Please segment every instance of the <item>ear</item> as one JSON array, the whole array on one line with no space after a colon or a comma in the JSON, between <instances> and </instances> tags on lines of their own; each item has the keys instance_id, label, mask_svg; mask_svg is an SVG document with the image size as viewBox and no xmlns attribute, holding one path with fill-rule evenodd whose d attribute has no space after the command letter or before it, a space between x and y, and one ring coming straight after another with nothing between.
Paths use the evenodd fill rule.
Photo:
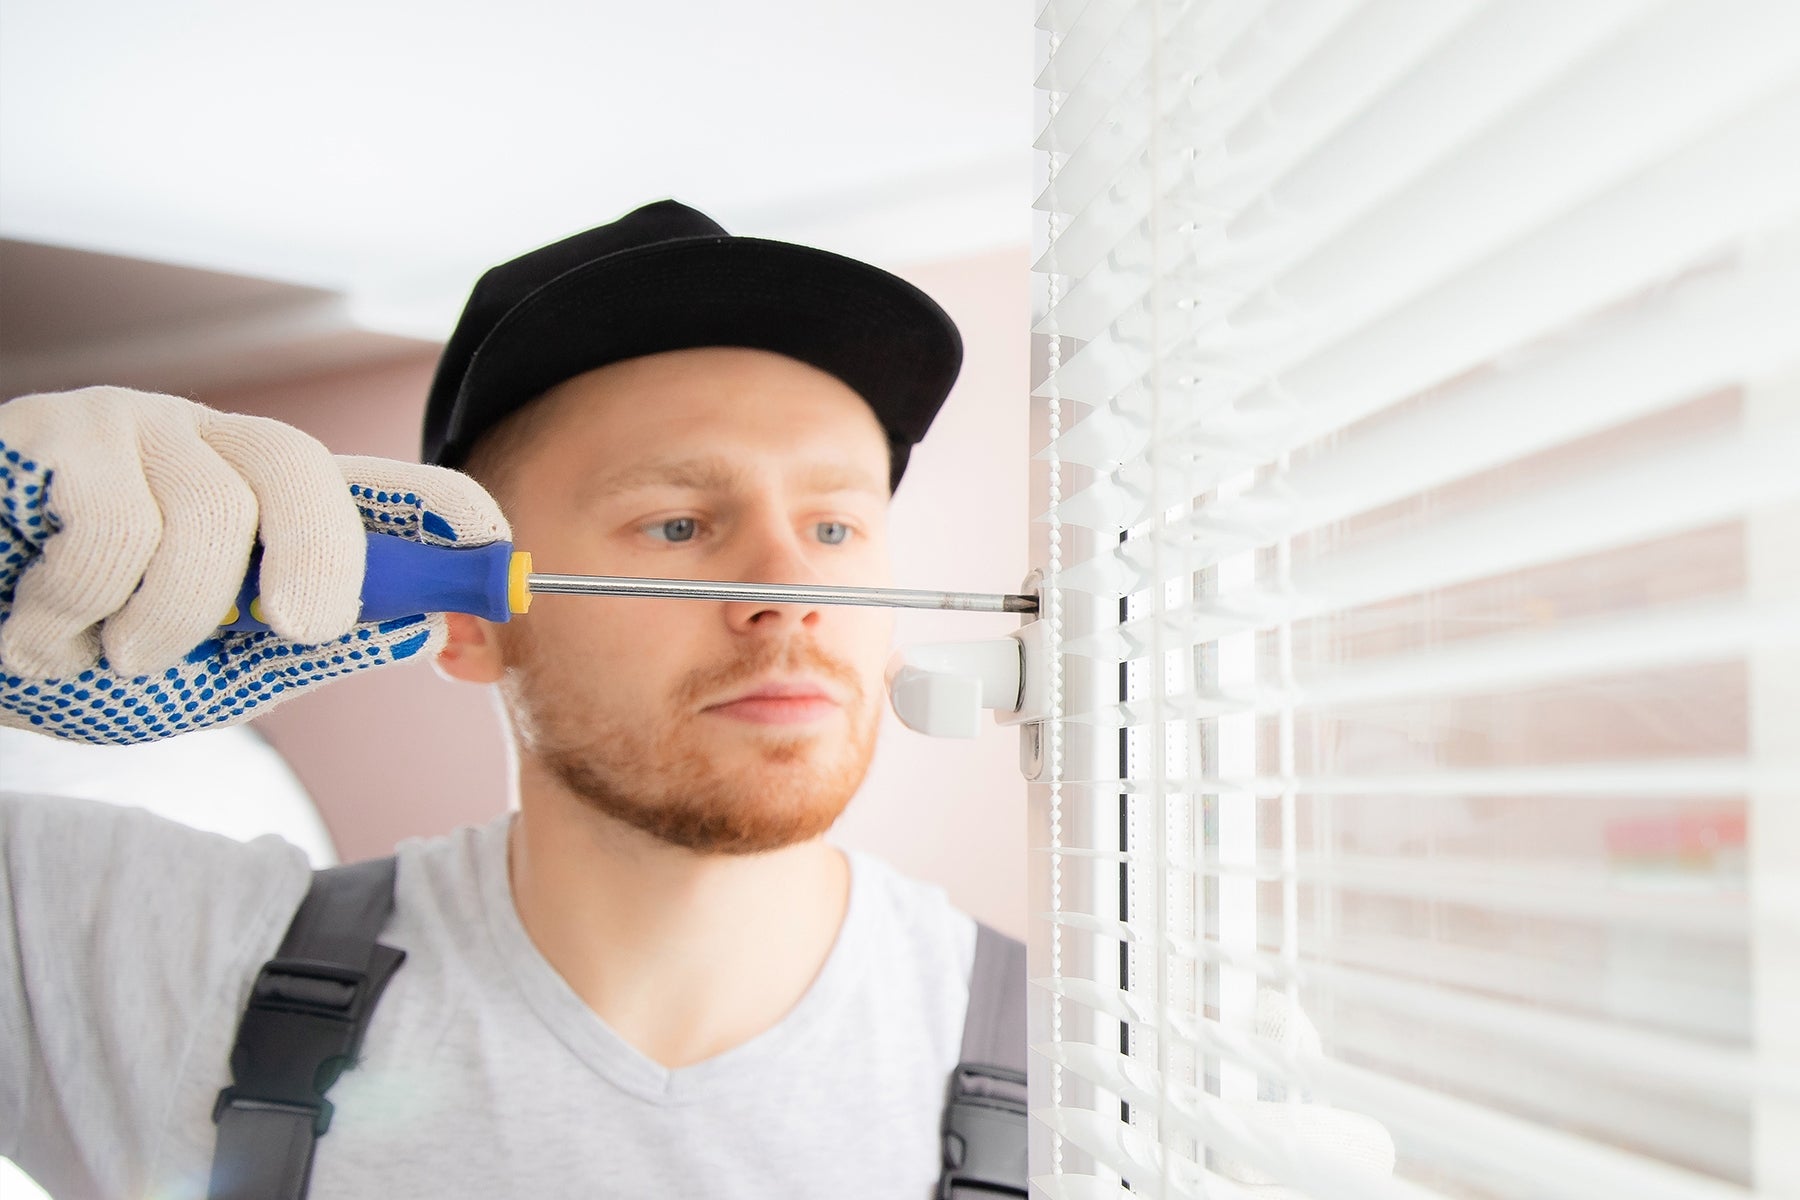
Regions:
<instances>
[{"instance_id":1,"label":"ear","mask_svg":"<svg viewBox=\"0 0 1800 1200\"><path fill-rule=\"evenodd\" d=\"M441 676L448 679L479 684L495 683L502 677L504 666L496 625L469 613L444 613L447 636L434 661L434 667Z\"/></svg>"}]
</instances>

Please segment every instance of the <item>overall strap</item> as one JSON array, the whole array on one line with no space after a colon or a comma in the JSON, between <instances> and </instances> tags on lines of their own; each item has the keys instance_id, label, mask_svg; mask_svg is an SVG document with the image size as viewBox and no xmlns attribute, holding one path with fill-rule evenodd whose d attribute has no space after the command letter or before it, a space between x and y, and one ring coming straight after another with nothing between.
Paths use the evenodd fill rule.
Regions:
<instances>
[{"instance_id":1,"label":"overall strap","mask_svg":"<svg viewBox=\"0 0 1800 1200\"><path fill-rule=\"evenodd\" d=\"M220 1092L212 1112L218 1131L208 1200L302 1200L308 1189L315 1142L329 1127L333 1108L323 1095L354 1061L377 999L406 954L376 941L392 912L396 860L389 858L318 870L274 958L263 966L253 985L231 1056L233 1083Z\"/></svg>"},{"instance_id":2,"label":"overall strap","mask_svg":"<svg viewBox=\"0 0 1800 1200\"><path fill-rule=\"evenodd\" d=\"M980 923L960 1060L952 1075L941 1128L943 1158L937 1200L991 1200L1000 1196L1027 1196L1026 998L1026 957L1024 944Z\"/></svg>"}]
</instances>

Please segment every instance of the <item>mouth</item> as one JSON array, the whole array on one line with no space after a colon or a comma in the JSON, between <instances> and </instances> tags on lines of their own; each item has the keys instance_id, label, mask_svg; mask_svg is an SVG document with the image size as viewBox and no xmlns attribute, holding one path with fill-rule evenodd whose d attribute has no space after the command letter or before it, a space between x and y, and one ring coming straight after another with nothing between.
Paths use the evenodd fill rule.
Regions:
<instances>
[{"instance_id":1,"label":"mouth","mask_svg":"<svg viewBox=\"0 0 1800 1200\"><path fill-rule=\"evenodd\" d=\"M843 705L826 686L811 680L782 680L762 682L703 709L705 713L751 724L766 725L802 725L824 720L840 711Z\"/></svg>"}]
</instances>

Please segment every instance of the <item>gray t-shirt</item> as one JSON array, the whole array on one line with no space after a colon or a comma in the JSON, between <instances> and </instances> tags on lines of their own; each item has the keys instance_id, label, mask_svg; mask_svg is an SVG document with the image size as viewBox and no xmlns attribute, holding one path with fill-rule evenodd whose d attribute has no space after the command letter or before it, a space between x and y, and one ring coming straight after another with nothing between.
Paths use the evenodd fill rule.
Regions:
<instances>
[{"instance_id":1,"label":"gray t-shirt","mask_svg":"<svg viewBox=\"0 0 1800 1200\"><path fill-rule=\"evenodd\" d=\"M330 1091L337 1117L317 1148L313 1200L359 1197L707 1197L793 1200L798 1197L924 1200L938 1176L938 1125L948 1077L958 1058L976 929L939 891L853 852L848 915L819 978L780 1024L735 1049L690 1067L668 1070L635 1051L589 1010L530 943L510 899L505 820L399 848L396 912L382 939L409 953L375 1013L360 1063ZM301 852L271 836L245 845L133 810L73 800L0 797L0 1148L59 1197L204 1197L215 1136L210 1116L252 977L276 947L310 879Z\"/></svg>"}]
</instances>

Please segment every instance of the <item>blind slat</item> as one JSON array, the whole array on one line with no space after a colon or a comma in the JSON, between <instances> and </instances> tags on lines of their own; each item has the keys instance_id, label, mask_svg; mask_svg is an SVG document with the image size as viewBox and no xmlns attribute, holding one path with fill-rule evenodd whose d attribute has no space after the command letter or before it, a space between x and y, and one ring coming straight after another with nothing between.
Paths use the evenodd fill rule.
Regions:
<instances>
[{"instance_id":1,"label":"blind slat","mask_svg":"<svg viewBox=\"0 0 1800 1200\"><path fill-rule=\"evenodd\" d=\"M1034 83L1035 89L1041 92L1066 91L1077 85L1103 51L1124 27L1134 22L1147 25L1149 6L1132 0L1088 0L1073 11L1076 15L1069 21L1044 23L1050 15L1047 11L1040 16L1040 26L1055 35L1056 41Z\"/></svg>"},{"instance_id":2,"label":"blind slat","mask_svg":"<svg viewBox=\"0 0 1800 1200\"><path fill-rule=\"evenodd\" d=\"M1321 996L1379 1004L1386 1012L1417 1021L1454 1028L1470 1036L1505 1039L1503 1043L1540 1055L1553 1055L1571 1070L1601 1071L1632 1084L1660 1087L1713 1104L1739 1106L1754 1092L1800 1099L1800 1073L1770 1070L1744 1050L1723 1048L1712 1040L1627 1026L1617 1021L1554 1011L1431 983L1423 983L1304 955L1292 963L1269 951L1245 953L1205 940L1195 945L1197 955L1252 971L1264 986L1280 988L1291 982L1318 988ZM1034 985L1110 1018L1154 1031L1163 1025L1162 1014L1127 991L1086 980L1036 979Z\"/></svg>"},{"instance_id":3,"label":"blind slat","mask_svg":"<svg viewBox=\"0 0 1800 1200\"><path fill-rule=\"evenodd\" d=\"M1282 1053L1281 1048L1201 1019L1188 1019L1184 1036L1211 1052L1258 1070L1298 1079L1331 1096L1334 1103L1407 1132L1426 1153L1467 1164L1493 1180L1538 1187L1548 1194L1649 1197L1661 1200L1740 1200L1750 1194L1742 1189L1525 1120L1317 1055L1300 1060ZM1058 1126L1051 1119L1085 1110L1050 1110L1040 1118L1060 1131L1078 1134L1084 1148L1098 1147L1113 1170L1150 1169L1157 1156L1140 1135L1125 1146L1105 1141L1109 1133L1133 1132L1113 1121L1110 1130L1096 1113ZM1090 1082L1105 1089L1121 1074L1101 1068ZM1213 1134L1197 1107L1184 1115L1191 1124ZM1193 1089L1165 1087L1160 1094L1200 1097ZM1405 1185L1392 1180L1382 1194L1400 1195ZM1112 1052L1094 1046L1086 1054L1094 1061ZM1349 1177L1333 1183L1345 1187Z\"/></svg>"},{"instance_id":4,"label":"blind slat","mask_svg":"<svg viewBox=\"0 0 1800 1200\"><path fill-rule=\"evenodd\" d=\"M1753 649L1771 650L1800 644L1800 615L1785 606L1754 606L1728 601L1677 606L1619 617L1558 624L1544 631L1481 639L1465 645L1378 660L1306 680L1290 691L1259 687L1250 700L1249 711L1265 713L1331 705L1363 704L1403 697L1435 698L1450 695L1522 690L1600 675L1618 676L1740 657Z\"/></svg>"},{"instance_id":5,"label":"blind slat","mask_svg":"<svg viewBox=\"0 0 1800 1200\"><path fill-rule=\"evenodd\" d=\"M1068 155L1033 207L1080 218L1107 193L1129 198L1139 215L1110 223L1117 229L1141 219L1152 198L1179 180L1151 152L1160 142L1191 147L1195 184L1225 184L1230 193L1245 198L1385 89L1480 4L1480 0L1446 0L1433 6L1413 0L1372 0L1357 7L1334 0L1324 2L1192 10L1157 31L1163 75L1154 78L1148 63L1135 84L1112 98L1107 117L1078 139L1055 136L1076 131L1051 125L1042 148ZM1061 273L1080 273L1073 260L1060 256L1054 269Z\"/></svg>"},{"instance_id":6,"label":"blind slat","mask_svg":"<svg viewBox=\"0 0 1800 1200\"><path fill-rule=\"evenodd\" d=\"M1743 120L1709 131L1684 152L1546 224L1519 230L1520 240L1439 262L1424 257L1406 225L1395 221L1370 230L1371 241L1346 249L1337 270L1355 277L1301 293L1283 283L1191 337L1167 328L1152 339L1139 330L1086 342L1044 384L1068 398L1098 405L1155 371L1175 396L1203 381L1216 363L1243 385L1227 389L1199 409L1256 400L1273 378L1299 403L1355 380L1359 391L1398 399L1660 281L1742 237L1783 228L1800 208L1800 161L1785 152L1800 136L1800 86L1743 113ZM1749 174L1759 181L1753 190L1738 185Z\"/></svg>"},{"instance_id":7,"label":"blind slat","mask_svg":"<svg viewBox=\"0 0 1800 1200\"><path fill-rule=\"evenodd\" d=\"M1621 616L1555 624L1546 629L1468 640L1453 646L1379 658L1319 673L1304 673L1286 684L1262 684L1239 691L1207 687L1172 689L1158 698L1065 707L1064 720L1108 726L1137 725L1153 718L1160 704L1165 719L1196 719L1232 713L1269 714L1388 701L1493 693L1560 685L1597 676L1625 677L1641 672L1738 659L1752 650L1771 651L1800 645L1800 615L1787 605L1750 606L1736 600L1679 605ZM1151 653L1148 644L1130 636L1102 648L1101 658L1132 663Z\"/></svg>"},{"instance_id":8,"label":"blind slat","mask_svg":"<svg viewBox=\"0 0 1800 1200\"><path fill-rule=\"evenodd\" d=\"M1278 796L1289 793L1324 796L1389 795L1397 798L1438 797L1449 799L1532 796L1676 798L1743 794L1750 791L1786 791L1800 786L1800 772L1776 765L1753 765L1744 758L1669 758L1648 762L1585 762L1482 768L1444 768L1428 771L1400 772L1343 771L1329 775L1188 777L1174 775L1151 784L1109 776L1097 779L1068 776L1059 782L1067 791L1129 796L1164 788L1184 794Z\"/></svg>"},{"instance_id":9,"label":"blind slat","mask_svg":"<svg viewBox=\"0 0 1800 1200\"><path fill-rule=\"evenodd\" d=\"M1355 549L1296 567L1290 588L1278 593L1253 583L1192 602L1188 610L1188 642L1195 643L1365 605L1700 528L1800 493L1800 472L1793 471L1790 450L1800 429L1777 427L1754 439L1737 432L1722 432L1616 466L1505 499L1431 524L1407 528ZM1243 548L1241 544L1220 544L1178 522L1153 551L1142 538L1063 570L1057 582L1062 589L1121 597L1150 587L1156 562L1183 573L1198 571Z\"/></svg>"},{"instance_id":10,"label":"blind slat","mask_svg":"<svg viewBox=\"0 0 1800 1200\"><path fill-rule=\"evenodd\" d=\"M1226 862L1212 856L1190 863L1190 874L1212 878L1245 877L1268 883L1291 879L1303 885L1330 884L1337 895L1352 894L1426 900L1499 914L1527 916L1570 923L1650 929L1685 938L1727 941L1740 937L1743 884L1717 881L1705 887L1697 882L1678 890L1634 884L1629 876L1610 878L1596 871L1546 866L1507 865L1447 856L1428 861L1339 853L1326 857L1302 853L1287 867L1279 856L1263 855L1249 863ZM1133 941L1154 938L1154 931L1134 927ZM1164 946L1192 945L1192 939L1166 939ZM1081 915L1067 908L1054 916L1057 921Z\"/></svg>"},{"instance_id":11,"label":"blind slat","mask_svg":"<svg viewBox=\"0 0 1800 1200\"><path fill-rule=\"evenodd\" d=\"M1435 1194L1356 1168L1353 1152L1330 1153L1335 1125L1367 1119L1318 1106L1222 1102L1188 1086L1166 1086L1140 1062L1093 1045L1061 1045L1037 1048L1041 1055L1178 1129L1202 1131L1240 1166L1269 1179L1286 1179L1299 1186L1329 1189L1325 1194L1349 1200L1432 1200ZM1196 1167L1177 1173L1173 1182L1184 1189L1198 1187L1203 1173ZM1213 1196L1226 1181L1213 1173L1206 1176L1205 1190L1190 1194ZM1118 1147L1125 1155L1113 1161L1131 1161L1137 1157L1129 1147Z\"/></svg>"},{"instance_id":12,"label":"blind slat","mask_svg":"<svg viewBox=\"0 0 1800 1200\"><path fill-rule=\"evenodd\" d=\"M1533 1013L1550 1006L1588 1014L1592 1023L1644 1033L1640 1025L1654 1025L1660 1036L1703 1053L1720 1053L1726 1071L1699 1084L1683 1076L1677 1086L1715 1093L1732 1081L1745 1082L1744 1072L1731 1070L1732 1052L1720 1048L1741 1037L1746 1019L1744 997L1733 987L1699 973L1637 972L1612 981L1604 991L1596 990L1594 966L1545 956L1524 961L1517 953L1488 950L1426 936L1346 934L1331 947L1332 958L1302 950L1291 963L1271 953L1225 946L1208 938L1186 939L1170 950L1188 962L1229 965L1277 988L1296 980L1310 990L1315 979L1332 988L1340 982L1330 972L1346 966L1424 995L1434 991L1460 996L1477 995L1499 1004L1514 1003ZM1066 978L1037 980L1033 985L1114 1021L1155 1026L1157 1008L1125 1011L1109 1003L1106 990L1086 995L1059 990ZM1758 1065L1751 1073L1759 1087L1791 1096L1795 1086L1795 1070L1771 1071ZM1279 918L1260 922L1259 937L1270 945L1280 940ZM1142 951L1158 940L1135 936L1130 944ZM1637 1073L1651 1068L1639 1063Z\"/></svg>"},{"instance_id":13,"label":"blind slat","mask_svg":"<svg viewBox=\"0 0 1800 1200\"><path fill-rule=\"evenodd\" d=\"M1226 194L1203 187L1204 173L1187 181L1197 191L1190 203L1169 205L1176 212L1199 205L1227 217L1244 208L1233 192L1268 200L1250 219L1222 220L1215 236L1198 240L1202 257L1190 267L1171 231L1144 228L1137 241L1115 238L1083 275L1107 261L1134 272L1141 282L1156 271L1177 279L1232 278L1259 294L1219 315L1237 325L1255 325L1271 311L1354 309L1376 311L1421 286L1414 275L1445 271L1497 248L1708 136L1792 76L1800 44L1800 12L1765 9L1742 20L1720 21L1703 7L1669 7L1600 54L1582 63L1491 129L1441 129L1435 138L1416 129L1379 130L1381 146L1351 147L1335 176L1319 166L1278 200L1265 179L1237 180ZM1058 330L1080 338L1099 335L1092 319ZM1666 71L1679 61L1685 86L1677 92L1666 87ZM1415 121L1434 107L1408 95L1405 110ZM1233 260L1261 261L1259 275L1231 267ZM1450 145L1455 150L1441 163L1420 156ZM1503 48L1482 44L1480 52L1506 61ZM1632 123L1616 121L1620 105L1635 109ZM1159 260L1152 269L1150 237L1160 237ZM1063 267L1053 243L1046 269ZM1477 126L1492 110L1468 114ZM1444 89L1468 93L1446 76Z\"/></svg>"},{"instance_id":14,"label":"blind slat","mask_svg":"<svg viewBox=\"0 0 1800 1200\"><path fill-rule=\"evenodd\" d=\"M1279 144L1263 144L1252 157L1229 153L1230 138L1203 152L1189 172L1155 190L1147 165L1134 164L1080 211L1052 242L1035 268L1080 279L1038 327L1078 338L1094 337L1143 294L1153 207L1165 213L1165 245L1181 246L1166 236L1180 228L1183 211L1197 205L1220 213L1216 237L1198 241L1191 263L1176 253L1174 271L1188 281L1255 279L1305 251L1305 243L1286 235L1270 239L1271 226L1334 204L1341 220L1378 202L1466 137L1644 12L1643 6L1620 0L1572 6L1541 0L1481 7L1469 21L1471 5L1428 4L1400 14L1378 6L1358 12L1330 47L1339 61L1324 76L1343 85L1335 94L1311 96L1301 112L1282 106ZM1084 290L1091 285L1119 296L1111 305ZM1310 61L1295 76L1310 76Z\"/></svg>"},{"instance_id":15,"label":"blind slat","mask_svg":"<svg viewBox=\"0 0 1800 1200\"><path fill-rule=\"evenodd\" d=\"M1800 327L1800 253L1777 253L1740 267L1722 267L1605 318L1585 337L1554 343L1441 390L1432 403L1293 468L1281 478L1208 506L1215 520L1229 519L1234 509L1250 510L1242 523L1260 525L1266 541L1346 517L1652 413L1741 379L1777 373L1796 353L1793 330ZM1214 455L1210 472L1190 469L1181 481L1184 495L1211 491L1228 472L1272 462L1311 440L1338 432L1371 415L1354 388L1326 393L1269 432L1219 430L1219 443L1235 436L1237 455ZM1105 475L1064 501L1057 514L1062 522L1114 533L1153 516L1147 466ZM1149 431L1108 408L1092 413L1058 440L1063 459L1103 467L1142 451ZM1194 423L1201 436L1210 430L1203 419ZM1264 515L1277 505L1277 519Z\"/></svg>"},{"instance_id":16,"label":"blind slat","mask_svg":"<svg viewBox=\"0 0 1800 1200\"><path fill-rule=\"evenodd\" d=\"M1075 20L1090 8L1123 7L1135 2L1135 0L1046 0L1039 8L1034 27L1047 32L1066 32Z\"/></svg>"},{"instance_id":17,"label":"blind slat","mask_svg":"<svg viewBox=\"0 0 1800 1200\"><path fill-rule=\"evenodd\" d=\"M1032 1177L1030 1182L1034 1195L1041 1194L1049 1200L1139 1200L1133 1194L1111 1180L1103 1180L1090 1175L1063 1174Z\"/></svg>"},{"instance_id":18,"label":"blind slat","mask_svg":"<svg viewBox=\"0 0 1800 1200\"><path fill-rule=\"evenodd\" d=\"M1080 1148L1105 1167L1128 1179L1159 1175L1162 1155L1155 1142L1136 1130L1120 1123L1116 1116L1106 1116L1077 1106L1032 1110L1032 1117Z\"/></svg>"},{"instance_id":19,"label":"blind slat","mask_svg":"<svg viewBox=\"0 0 1800 1200\"><path fill-rule=\"evenodd\" d=\"M1052 149L1067 156L1034 208L1077 214L1092 204L1103 188L1115 188L1122 175L1142 160L1144 147L1171 121L1189 129L1202 125L1214 136L1223 136L1239 113L1267 90L1253 69L1257 59L1279 51L1287 39L1254 36L1258 30L1277 23L1284 10L1344 9L1347 0L1319 0L1311 4L1274 6L1274 12L1252 0L1227 0L1190 5L1158 22L1150 14L1160 6L1145 4L1139 18L1126 18L1116 43L1123 55L1130 55L1139 32L1179 46L1180 78L1153 79L1147 69L1107 106L1107 114L1074 143L1058 142ZM1232 54L1241 42L1249 48L1246 53ZM1078 91L1072 101L1080 106L1085 99ZM1107 77L1109 63L1095 73ZM1223 66L1227 59L1236 59L1229 71ZM1053 127L1045 140L1063 130ZM1111 83L1099 82L1102 93ZM1172 53L1165 44L1162 58Z\"/></svg>"}]
</instances>

